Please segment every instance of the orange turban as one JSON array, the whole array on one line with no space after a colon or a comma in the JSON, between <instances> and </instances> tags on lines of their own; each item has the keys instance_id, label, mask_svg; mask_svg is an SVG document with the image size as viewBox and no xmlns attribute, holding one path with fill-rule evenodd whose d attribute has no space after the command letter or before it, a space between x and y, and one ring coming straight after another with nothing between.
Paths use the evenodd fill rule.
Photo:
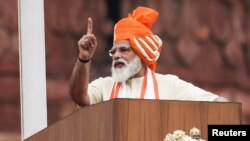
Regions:
<instances>
[{"instance_id":1,"label":"orange turban","mask_svg":"<svg viewBox=\"0 0 250 141\"><path fill-rule=\"evenodd\" d=\"M141 58L144 63L148 65L150 69L154 71L156 68L156 62L159 57L162 44L161 40L158 36L154 35L150 29L156 20L159 14L158 12L152 9L144 7L137 7L133 12L133 13L128 15L128 18L124 18L117 22L114 29L114 42L115 42L128 39L131 45L131 46L137 55Z\"/></svg>"}]
</instances>

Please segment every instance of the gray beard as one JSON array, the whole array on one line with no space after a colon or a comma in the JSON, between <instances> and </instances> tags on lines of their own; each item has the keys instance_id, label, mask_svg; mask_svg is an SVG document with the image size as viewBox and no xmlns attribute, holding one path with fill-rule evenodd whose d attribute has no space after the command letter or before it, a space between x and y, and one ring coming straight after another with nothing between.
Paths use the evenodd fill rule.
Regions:
<instances>
[{"instance_id":1,"label":"gray beard","mask_svg":"<svg viewBox=\"0 0 250 141\"><path fill-rule=\"evenodd\" d=\"M112 76L115 80L117 82L124 82L135 75L140 71L142 67L142 63L139 57L137 56L136 55L130 63L128 63L123 59L122 58L118 60L115 60L118 61L123 62L125 65L125 67L119 68L114 68L114 65L115 61L114 61L113 61L111 70L112 74Z\"/></svg>"}]
</instances>

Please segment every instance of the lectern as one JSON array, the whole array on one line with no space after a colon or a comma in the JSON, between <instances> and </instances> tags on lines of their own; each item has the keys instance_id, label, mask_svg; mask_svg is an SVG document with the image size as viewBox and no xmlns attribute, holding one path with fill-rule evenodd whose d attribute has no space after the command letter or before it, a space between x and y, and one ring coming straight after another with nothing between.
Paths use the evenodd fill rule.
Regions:
<instances>
[{"instance_id":1,"label":"lectern","mask_svg":"<svg viewBox=\"0 0 250 141\"><path fill-rule=\"evenodd\" d=\"M207 140L207 125L212 124L241 124L241 103L229 102L205 102L183 101L157 100L122 99L115 99L83 108L73 113L60 121L57 122L39 132L24 141L162 141L166 134L180 129L188 133L191 128L195 127L200 129L202 138Z\"/></svg>"}]
</instances>

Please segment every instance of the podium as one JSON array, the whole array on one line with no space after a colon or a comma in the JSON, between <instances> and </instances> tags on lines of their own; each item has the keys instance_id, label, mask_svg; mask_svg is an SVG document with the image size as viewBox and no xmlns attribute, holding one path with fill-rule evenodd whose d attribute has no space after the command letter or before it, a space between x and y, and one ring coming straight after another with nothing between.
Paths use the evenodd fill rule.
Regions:
<instances>
[{"instance_id":1,"label":"podium","mask_svg":"<svg viewBox=\"0 0 250 141\"><path fill-rule=\"evenodd\" d=\"M83 108L78 110L70 115L46 128L25 140L26 141L162 141L167 133L171 133L176 130L182 130L189 134L189 130L194 127L199 128L201 132L201 137L207 141L207 129L209 124L241 124L241 103L229 102L206 102L159 100L122 99L115 99Z\"/></svg>"}]
</instances>

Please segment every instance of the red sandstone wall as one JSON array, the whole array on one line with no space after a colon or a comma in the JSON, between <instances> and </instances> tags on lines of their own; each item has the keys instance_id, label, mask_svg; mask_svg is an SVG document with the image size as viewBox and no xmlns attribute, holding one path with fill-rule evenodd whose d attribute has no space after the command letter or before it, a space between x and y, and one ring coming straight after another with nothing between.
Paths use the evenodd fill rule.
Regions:
<instances>
[{"instance_id":1,"label":"red sandstone wall","mask_svg":"<svg viewBox=\"0 0 250 141\"><path fill-rule=\"evenodd\" d=\"M250 110L249 110L250 92L250 4L247 0L152 0L140 2L131 0L121 0L121 6L120 10L122 17L139 5L149 6L160 12L160 16L152 30L161 37L164 43L158 66L157 71L161 73L172 73L205 89L226 97L233 101L242 102L243 106L243 122L250 124ZM110 61L107 51L111 45L108 37L112 36L113 21L109 17L108 9L104 0L45 0L45 18L46 40L47 100L48 98L48 119L49 125L57 121L70 114L73 110L71 101L68 92L68 82L78 53L77 46L78 39L86 32L87 22L87 17L92 17L94 24L94 32L98 39L98 48L92 62L91 79L105 75L109 75ZM4 0L0 2L0 114L0 141L8 141L20 140L20 127L19 72L18 39L17 0Z\"/></svg>"}]
</instances>

